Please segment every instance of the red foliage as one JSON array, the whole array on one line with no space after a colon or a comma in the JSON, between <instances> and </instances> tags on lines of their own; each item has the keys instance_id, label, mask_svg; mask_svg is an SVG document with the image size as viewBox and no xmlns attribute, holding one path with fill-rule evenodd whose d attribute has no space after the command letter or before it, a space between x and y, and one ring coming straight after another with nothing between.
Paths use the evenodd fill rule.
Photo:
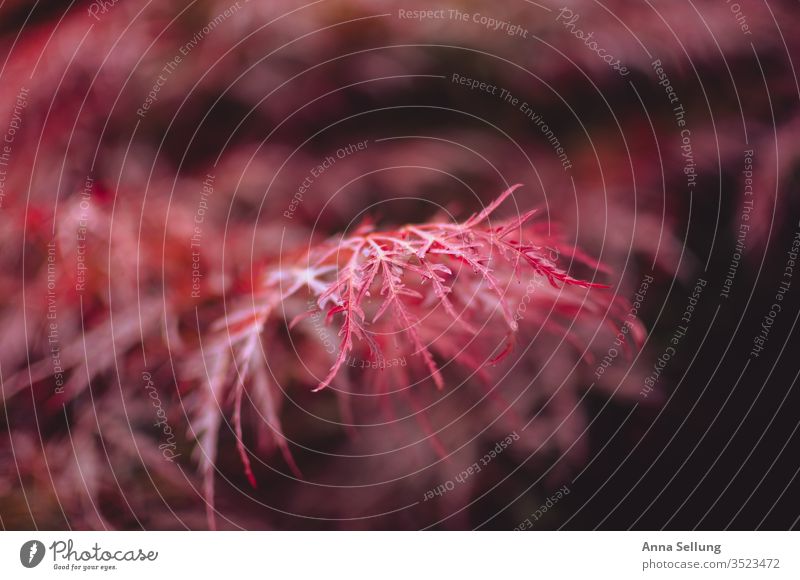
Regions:
<instances>
[{"instance_id":1,"label":"red foliage","mask_svg":"<svg viewBox=\"0 0 800 580\"><path fill-rule=\"evenodd\" d=\"M248 384L254 401L259 400L286 460L297 474L275 411L280 388L269 380L275 327L285 324L295 330L312 317L324 315L325 323L337 329L338 345L327 373L318 379L315 392L332 386L354 353L385 371L378 375L384 384L390 378L409 384L405 372L385 363L388 351L412 358L418 382L430 379L440 390L446 386L439 360L452 361L478 374L509 356L521 323L535 328L562 329L559 320L571 320L570 325L609 318L614 322L623 313L623 301L588 291L609 286L572 277L548 255L566 250L563 244L546 236L534 221L536 209L506 220L491 221L496 210L520 185L512 186L486 208L459 224L437 221L381 231L366 225L352 235L332 239L313 247L290 262L283 261L263 271L251 297L214 324L215 334L209 345L201 345L206 389L195 415L194 429L200 441L201 462L209 511L209 523L213 526L214 467L222 401L233 400L232 418L239 452L249 481L256 484L242 437L242 402ZM572 250L572 259L598 266L579 252ZM305 344L305 349L319 349L320 344ZM304 290L307 307L300 311Z\"/></svg>"}]
</instances>

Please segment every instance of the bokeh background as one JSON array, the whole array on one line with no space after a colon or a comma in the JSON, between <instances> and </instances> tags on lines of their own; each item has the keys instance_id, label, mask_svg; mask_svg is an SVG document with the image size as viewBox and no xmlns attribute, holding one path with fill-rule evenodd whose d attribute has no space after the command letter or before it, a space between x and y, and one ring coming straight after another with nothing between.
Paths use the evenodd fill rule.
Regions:
<instances>
[{"instance_id":1,"label":"bokeh background","mask_svg":"<svg viewBox=\"0 0 800 580\"><path fill-rule=\"evenodd\" d=\"M798 167L800 8L796 1L506 1L195 1L174 5L136 0L54 3L5 1L0 4L0 355L0 523L4 529L204 529L208 522L193 422L205 411L222 417L214 467L216 524L225 529L463 529L788 528L797 525L797 304ZM615 335L590 333L585 357L560 336L530 338L492 377L492 394L470 384L440 392L424 383L390 409L360 394L358 374L351 376L352 393L316 392L302 368L321 348L312 336L295 344L287 327L276 328L265 348L281 355L272 365L282 396L245 409L244 434L259 485L249 486L236 450L228 400L208 410L196 350L229 303L249 295L258 269L335 234L350 231L368 216L380 227L430 220L443 212L463 219L515 183L525 184L513 197L519 211L539 206L550 229L604 264L609 291L632 303L648 334L642 344L601 366ZM478 473L454 479L513 433L512 441ZM294 475L276 440L284 438L303 476Z\"/></svg>"}]
</instances>

